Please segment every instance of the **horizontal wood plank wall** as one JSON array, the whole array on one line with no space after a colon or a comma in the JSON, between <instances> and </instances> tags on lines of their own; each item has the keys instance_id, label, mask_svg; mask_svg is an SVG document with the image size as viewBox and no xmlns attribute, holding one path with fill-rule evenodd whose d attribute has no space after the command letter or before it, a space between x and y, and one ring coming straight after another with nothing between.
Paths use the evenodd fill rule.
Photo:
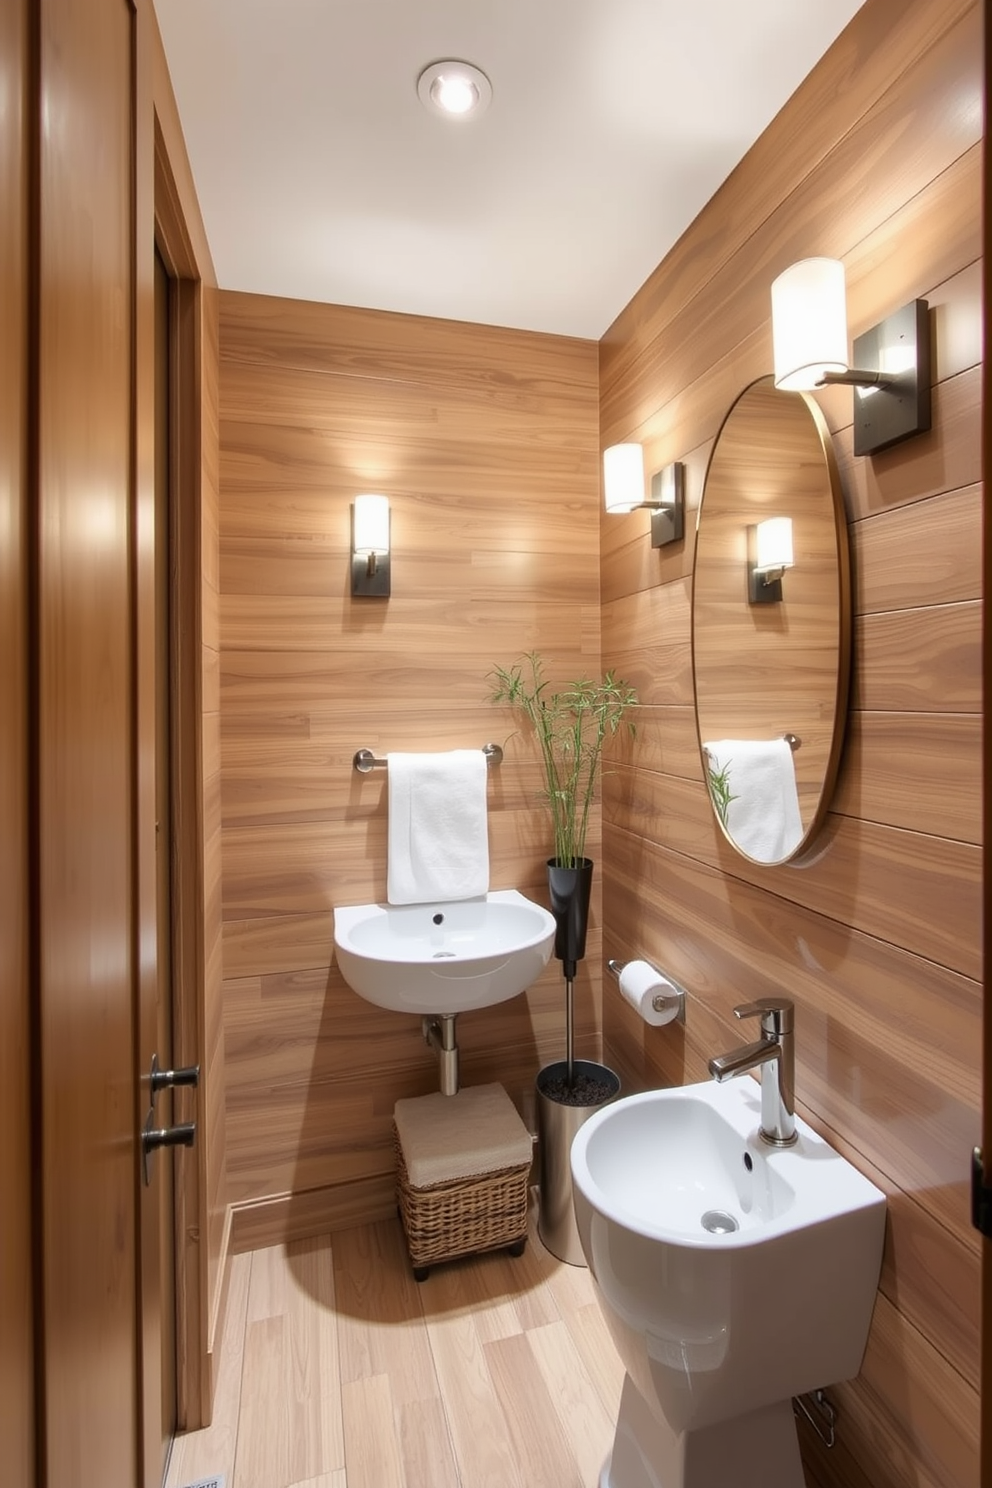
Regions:
<instances>
[{"instance_id":1,"label":"horizontal wood plank wall","mask_svg":"<svg viewBox=\"0 0 992 1488\"><path fill-rule=\"evenodd\" d=\"M430 750L504 743L505 759L489 778L491 882L546 901L544 862L550 849L533 749L509 715L488 703L487 672L534 647L542 651L558 681L593 670L599 663L598 372L596 343L225 292L221 294L220 684L228 1191L238 1248L392 1213L391 1113L396 1099L437 1089L439 1072L416 1019L367 1006L343 981L333 958L332 907L384 898L386 886L386 772L358 775L351 766L355 750ZM555 960L526 996L458 1019L463 1084L500 1079L529 1119L534 1074L563 1047L563 995L559 964ZM350 597L350 503L358 492L388 493L392 512L392 593L388 601ZM587 1058L601 1052L599 890L587 954L577 986L577 1040ZM599 856L599 818L589 846Z\"/></svg>"},{"instance_id":2,"label":"horizontal wood plank wall","mask_svg":"<svg viewBox=\"0 0 992 1488\"><path fill-rule=\"evenodd\" d=\"M797 1090L804 1114L889 1194L889 1219L882 1282L864 1367L857 1381L830 1388L840 1412L840 1451L826 1454L803 1432L810 1478L823 1488L974 1488L978 1481L979 1249L969 1222L967 1181L971 1145L979 1139L982 1003L980 925L981 180L981 9L969 0L868 0L847 30L601 341L601 441L644 440L650 469L677 457L688 463L690 506L697 507L712 443L727 408L745 385L771 369L769 282L794 259L824 252L846 260L852 337L913 296L928 297L936 345L933 432L870 459L853 458L850 392L833 388L819 400L833 432L849 517L855 608L853 694L841 777L817 852L805 866L763 870L734 854L715 825L703 783L696 740L689 646L693 542L653 552L642 513L602 521L603 662L630 677L646 703L634 749L618 752L604 791L604 955L652 957L689 988L687 1028L646 1029L615 995L604 998L604 1055L634 1085L704 1080L708 1056L741 1041L731 1013L736 1002L779 991L797 1000Z\"/></svg>"}]
</instances>

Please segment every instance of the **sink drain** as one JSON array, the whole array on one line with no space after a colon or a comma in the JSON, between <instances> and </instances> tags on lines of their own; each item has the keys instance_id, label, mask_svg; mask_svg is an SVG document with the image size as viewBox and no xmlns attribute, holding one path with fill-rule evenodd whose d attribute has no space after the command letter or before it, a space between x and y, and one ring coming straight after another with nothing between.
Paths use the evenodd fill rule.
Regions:
<instances>
[{"instance_id":1,"label":"sink drain","mask_svg":"<svg viewBox=\"0 0 992 1488\"><path fill-rule=\"evenodd\" d=\"M708 1232L716 1234L725 1234L739 1230L739 1224L736 1218L728 1212L719 1210L705 1211L701 1218L702 1228Z\"/></svg>"},{"instance_id":2,"label":"sink drain","mask_svg":"<svg viewBox=\"0 0 992 1488\"><path fill-rule=\"evenodd\" d=\"M454 959L456 955L456 952L440 951L433 954L432 959Z\"/></svg>"}]
</instances>

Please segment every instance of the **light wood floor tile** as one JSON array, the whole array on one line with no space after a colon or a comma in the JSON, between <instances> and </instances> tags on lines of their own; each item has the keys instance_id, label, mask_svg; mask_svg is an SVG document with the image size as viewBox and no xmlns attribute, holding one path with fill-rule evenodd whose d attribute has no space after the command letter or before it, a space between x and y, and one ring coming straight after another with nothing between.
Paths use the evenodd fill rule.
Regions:
<instances>
[{"instance_id":1,"label":"light wood floor tile","mask_svg":"<svg viewBox=\"0 0 992 1488\"><path fill-rule=\"evenodd\" d=\"M251 1277L248 1300L247 1320L249 1324L269 1318L283 1316L287 1309L285 1251L283 1244L256 1250L251 1255Z\"/></svg>"},{"instance_id":2,"label":"light wood floor tile","mask_svg":"<svg viewBox=\"0 0 992 1488\"><path fill-rule=\"evenodd\" d=\"M441 1399L404 1404L399 1411L399 1436L406 1488L461 1488L448 1429L447 1417Z\"/></svg>"},{"instance_id":3,"label":"light wood floor tile","mask_svg":"<svg viewBox=\"0 0 992 1488\"><path fill-rule=\"evenodd\" d=\"M305 1469L312 1476L345 1468L345 1455L341 1408L341 1385L332 1253L329 1237L293 1243L286 1250L286 1268L291 1281L287 1287L289 1328L295 1403L295 1429L300 1439L297 1448L303 1452Z\"/></svg>"},{"instance_id":4,"label":"light wood floor tile","mask_svg":"<svg viewBox=\"0 0 992 1488\"><path fill-rule=\"evenodd\" d=\"M347 1478L344 1469L340 1469L303 1482L291 1485L291 1488L347 1488Z\"/></svg>"},{"instance_id":5,"label":"light wood floor tile","mask_svg":"<svg viewBox=\"0 0 992 1488\"><path fill-rule=\"evenodd\" d=\"M338 1329L343 1380L349 1381L389 1374L393 1398L397 1405L440 1397L417 1284L413 1279L398 1221L389 1221L337 1233L333 1238Z\"/></svg>"},{"instance_id":6,"label":"light wood floor tile","mask_svg":"<svg viewBox=\"0 0 992 1488\"><path fill-rule=\"evenodd\" d=\"M594 1297L593 1283L587 1268L583 1266L574 1266L559 1261L543 1247L535 1229L533 1243L547 1267L547 1284L553 1296L560 1315L564 1317L589 1303Z\"/></svg>"},{"instance_id":7,"label":"light wood floor tile","mask_svg":"<svg viewBox=\"0 0 992 1488\"><path fill-rule=\"evenodd\" d=\"M292 1414L290 1356L286 1316L276 1316L249 1323L246 1330L242 1387L242 1405L235 1466L235 1481L242 1488L282 1488L311 1474L296 1470L290 1459L294 1449Z\"/></svg>"},{"instance_id":8,"label":"light wood floor tile","mask_svg":"<svg viewBox=\"0 0 992 1488\"><path fill-rule=\"evenodd\" d=\"M389 1380L385 1374L346 1382L342 1387L342 1409L345 1436L347 1488L406 1488L395 1426L393 1404Z\"/></svg>"},{"instance_id":9,"label":"light wood floor tile","mask_svg":"<svg viewBox=\"0 0 992 1488\"><path fill-rule=\"evenodd\" d=\"M424 1284L415 1283L398 1220L390 1221L233 1257L213 1425L175 1442L166 1488L225 1472L229 1488L597 1488L599 1468L611 1444L623 1373L599 1310L589 1272L557 1261L533 1234L522 1258L500 1253L434 1267Z\"/></svg>"},{"instance_id":10,"label":"light wood floor tile","mask_svg":"<svg viewBox=\"0 0 992 1488\"><path fill-rule=\"evenodd\" d=\"M619 1413L620 1396L625 1372L618 1357L598 1304L592 1301L567 1312L563 1318L608 1417L615 1422Z\"/></svg>"},{"instance_id":11,"label":"light wood floor tile","mask_svg":"<svg viewBox=\"0 0 992 1488\"><path fill-rule=\"evenodd\" d=\"M583 1488L577 1463L531 1347L529 1335L521 1334L486 1344L485 1352L521 1470L521 1475L528 1488Z\"/></svg>"},{"instance_id":12,"label":"light wood floor tile","mask_svg":"<svg viewBox=\"0 0 992 1488\"><path fill-rule=\"evenodd\" d=\"M496 1283L495 1258L486 1256L477 1261L463 1259L433 1268L427 1280L421 1284L421 1298L426 1317L466 1317L472 1319L481 1343L521 1332L520 1320L512 1303Z\"/></svg>"},{"instance_id":13,"label":"light wood floor tile","mask_svg":"<svg viewBox=\"0 0 992 1488\"><path fill-rule=\"evenodd\" d=\"M462 1488L528 1488L527 1480L518 1473L515 1455L509 1442L509 1427L496 1392L476 1326L471 1315L456 1314L427 1317L427 1326L461 1480Z\"/></svg>"},{"instance_id":14,"label":"light wood floor tile","mask_svg":"<svg viewBox=\"0 0 992 1488\"><path fill-rule=\"evenodd\" d=\"M173 1446L166 1481L166 1488L178 1488L211 1476L223 1474L230 1485L233 1481L240 1412L242 1369L247 1303L252 1257L246 1254L231 1257L227 1305L222 1337L219 1343L218 1370L212 1423L208 1428L176 1436Z\"/></svg>"},{"instance_id":15,"label":"light wood floor tile","mask_svg":"<svg viewBox=\"0 0 992 1488\"><path fill-rule=\"evenodd\" d=\"M583 1488L598 1488L600 1470L613 1442L615 1419L606 1412L565 1323L560 1321L530 1331L527 1337L557 1415L562 1424L579 1466Z\"/></svg>"},{"instance_id":16,"label":"light wood floor tile","mask_svg":"<svg viewBox=\"0 0 992 1488\"><path fill-rule=\"evenodd\" d=\"M473 1302L480 1316L488 1313L492 1304L490 1298L501 1298L513 1311L516 1325L506 1328L501 1336L543 1325L558 1319L560 1315L553 1293L547 1283L549 1269L547 1252L535 1240L536 1233L533 1229L523 1256L511 1257L507 1251L496 1252L473 1263Z\"/></svg>"}]
</instances>

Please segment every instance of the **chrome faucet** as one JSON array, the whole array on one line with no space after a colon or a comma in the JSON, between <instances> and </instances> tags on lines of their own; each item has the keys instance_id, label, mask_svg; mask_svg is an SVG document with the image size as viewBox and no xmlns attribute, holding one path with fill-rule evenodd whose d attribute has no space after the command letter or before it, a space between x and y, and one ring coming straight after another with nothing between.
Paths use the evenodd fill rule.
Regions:
<instances>
[{"instance_id":1,"label":"chrome faucet","mask_svg":"<svg viewBox=\"0 0 992 1488\"><path fill-rule=\"evenodd\" d=\"M708 1063L710 1074L718 1083L761 1066L761 1120L759 1135L774 1146L787 1146L796 1142L794 1076L794 1046L793 1042L794 1004L789 999L770 997L737 1006L733 1012L738 1019L760 1016L761 1036L756 1042L740 1046L725 1054L712 1057Z\"/></svg>"}]
</instances>

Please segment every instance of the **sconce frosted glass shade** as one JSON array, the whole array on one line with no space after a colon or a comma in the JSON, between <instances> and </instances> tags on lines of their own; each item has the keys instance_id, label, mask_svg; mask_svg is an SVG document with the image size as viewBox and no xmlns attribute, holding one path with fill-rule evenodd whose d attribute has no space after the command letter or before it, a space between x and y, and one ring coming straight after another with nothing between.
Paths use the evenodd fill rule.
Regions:
<instances>
[{"instance_id":1,"label":"sconce frosted glass shade","mask_svg":"<svg viewBox=\"0 0 992 1488\"><path fill-rule=\"evenodd\" d=\"M612 513L628 512L645 504L645 482L643 448L639 443L624 443L607 448L603 454L605 510Z\"/></svg>"},{"instance_id":2,"label":"sconce frosted glass shade","mask_svg":"<svg viewBox=\"0 0 992 1488\"><path fill-rule=\"evenodd\" d=\"M354 497L354 554L364 557L372 553L383 554L388 553L390 544L390 518L388 498L384 495L365 494Z\"/></svg>"},{"instance_id":3,"label":"sconce frosted glass shade","mask_svg":"<svg viewBox=\"0 0 992 1488\"><path fill-rule=\"evenodd\" d=\"M764 520L756 525L756 559L755 566L759 572L775 569L781 569L793 566L793 552L792 521L790 517L777 517Z\"/></svg>"},{"instance_id":4,"label":"sconce frosted glass shade","mask_svg":"<svg viewBox=\"0 0 992 1488\"><path fill-rule=\"evenodd\" d=\"M822 257L814 257L796 263L779 275L771 285L774 374L775 387L787 391L810 391L820 383L825 372L845 372L848 368L846 297L844 267L840 261Z\"/></svg>"}]
</instances>

